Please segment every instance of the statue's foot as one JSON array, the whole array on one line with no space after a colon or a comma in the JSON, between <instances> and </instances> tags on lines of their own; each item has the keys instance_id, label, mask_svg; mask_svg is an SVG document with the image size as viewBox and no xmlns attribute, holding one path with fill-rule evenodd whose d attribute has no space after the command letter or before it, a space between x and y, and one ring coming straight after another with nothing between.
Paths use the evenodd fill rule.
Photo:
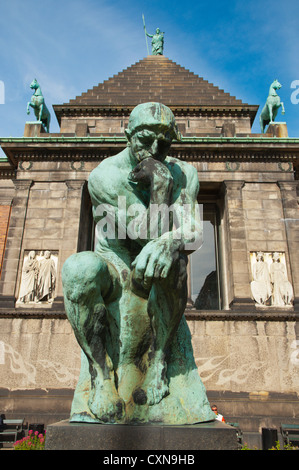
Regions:
<instances>
[{"instance_id":1,"label":"statue's foot","mask_svg":"<svg viewBox=\"0 0 299 470\"><path fill-rule=\"evenodd\" d=\"M124 405L123 401L119 398L115 402L106 397L107 398L101 399L101 403L89 403L90 409L94 416L98 418L100 422L107 423L116 423L122 421L124 414Z\"/></svg>"},{"instance_id":2,"label":"statue's foot","mask_svg":"<svg viewBox=\"0 0 299 470\"><path fill-rule=\"evenodd\" d=\"M148 405L154 405L159 403L165 396L169 394L169 389L166 383L161 382L161 384L159 384L160 388L158 388L154 385L152 386L148 386L146 390L147 400Z\"/></svg>"},{"instance_id":3,"label":"statue's foot","mask_svg":"<svg viewBox=\"0 0 299 470\"><path fill-rule=\"evenodd\" d=\"M88 404L91 411L96 418L105 423L113 423L121 421L124 416L124 404L123 400L119 397L115 389L113 391L110 386L104 385L101 389L99 394L95 391L91 390Z\"/></svg>"},{"instance_id":4,"label":"statue's foot","mask_svg":"<svg viewBox=\"0 0 299 470\"><path fill-rule=\"evenodd\" d=\"M88 405L93 415L101 421L109 423L119 422L124 416L124 402L119 396L116 390L114 383L109 379L105 379L103 383L97 386L94 384L92 385L89 398Z\"/></svg>"},{"instance_id":5,"label":"statue's foot","mask_svg":"<svg viewBox=\"0 0 299 470\"><path fill-rule=\"evenodd\" d=\"M165 376L165 365L163 362L159 364L151 366L148 372L145 380L142 386L142 388L146 394L147 398L147 405L153 405L158 404L163 398L169 394L169 388L166 379L162 377Z\"/></svg>"}]
</instances>

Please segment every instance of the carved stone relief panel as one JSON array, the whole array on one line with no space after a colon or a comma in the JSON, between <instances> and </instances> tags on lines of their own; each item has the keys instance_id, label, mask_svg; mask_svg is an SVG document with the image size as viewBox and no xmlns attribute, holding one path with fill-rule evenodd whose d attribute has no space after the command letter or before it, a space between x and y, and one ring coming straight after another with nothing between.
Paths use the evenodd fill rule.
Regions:
<instances>
[{"instance_id":1,"label":"carved stone relief panel","mask_svg":"<svg viewBox=\"0 0 299 470\"><path fill-rule=\"evenodd\" d=\"M286 266L285 253L281 252L268 252L256 251L258 252L250 252L252 278L251 285L250 283L252 296L255 301L257 306L262 307L292 307L293 291L292 285L288 279Z\"/></svg>"},{"instance_id":2,"label":"carved stone relief panel","mask_svg":"<svg viewBox=\"0 0 299 470\"><path fill-rule=\"evenodd\" d=\"M52 304L54 300L57 282L57 274L58 252L47 250L42 251L38 250L26 250L24 256L19 294L16 306L40 306Z\"/></svg>"}]
</instances>

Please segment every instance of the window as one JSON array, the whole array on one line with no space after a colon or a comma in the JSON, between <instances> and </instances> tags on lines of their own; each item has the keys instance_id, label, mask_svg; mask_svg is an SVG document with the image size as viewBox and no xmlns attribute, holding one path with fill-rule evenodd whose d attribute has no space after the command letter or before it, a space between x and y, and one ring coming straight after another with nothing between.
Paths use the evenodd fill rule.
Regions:
<instances>
[{"instance_id":1,"label":"window","mask_svg":"<svg viewBox=\"0 0 299 470\"><path fill-rule=\"evenodd\" d=\"M190 295L193 306L198 310L216 310L221 309L218 254L218 213L216 204L205 203L203 206L203 243L200 249L193 253L190 257L190 278L189 289L191 290Z\"/></svg>"}]
</instances>

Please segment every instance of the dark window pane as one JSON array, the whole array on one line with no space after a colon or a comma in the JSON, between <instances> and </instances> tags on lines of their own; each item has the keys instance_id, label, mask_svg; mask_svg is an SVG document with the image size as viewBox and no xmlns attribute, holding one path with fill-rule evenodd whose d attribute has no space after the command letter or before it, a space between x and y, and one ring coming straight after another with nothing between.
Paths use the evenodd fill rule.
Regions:
<instances>
[{"instance_id":1,"label":"dark window pane","mask_svg":"<svg viewBox=\"0 0 299 470\"><path fill-rule=\"evenodd\" d=\"M216 205L210 204L203 204L203 243L202 247L190 256L191 270L191 298L196 309L201 310L216 310L220 309L220 300L218 272L217 251L217 220Z\"/></svg>"}]
</instances>

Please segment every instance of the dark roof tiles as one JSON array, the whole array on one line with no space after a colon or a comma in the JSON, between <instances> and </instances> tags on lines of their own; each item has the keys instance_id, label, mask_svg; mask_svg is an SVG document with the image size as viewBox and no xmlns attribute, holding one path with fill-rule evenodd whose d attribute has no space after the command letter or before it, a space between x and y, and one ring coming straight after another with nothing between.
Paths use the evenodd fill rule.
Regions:
<instances>
[{"instance_id":1,"label":"dark roof tiles","mask_svg":"<svg viewBox=\"0 0 299 470\"><path fill-rule=\"evenodd\" d=\"M187 106L245 106L249 106L247 104L225 92L207 81L172 61L164 56L148 56L105 81L90 89L66 103L62 106L83 106L87 105L100 106L110 105L117 106L136 105L143 102L156 101L162 102L166 105Z\"/></svg>"}]
</instances>

